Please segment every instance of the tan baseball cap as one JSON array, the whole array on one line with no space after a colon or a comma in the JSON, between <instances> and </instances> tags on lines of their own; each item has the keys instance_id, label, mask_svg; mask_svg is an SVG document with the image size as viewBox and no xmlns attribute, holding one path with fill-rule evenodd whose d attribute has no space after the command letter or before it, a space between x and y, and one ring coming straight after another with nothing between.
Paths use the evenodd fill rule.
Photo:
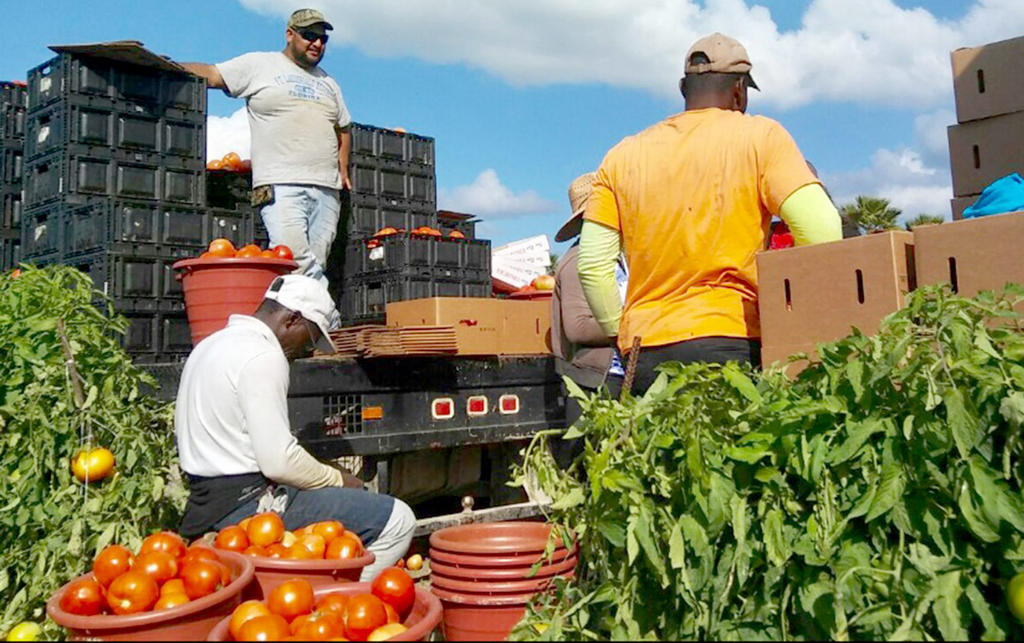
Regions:
<instances>
[{"instance_id":1,"label":"tan baseball cap","mask_svg":"<svg viewBox=\"0 0 1024 643\"><path fill-rule=\"evenodd\" d=\"M287 25L288 28L293 29L305 28L317 24L322 23L327 30L333 30L333 26L327 21L322 13L315 9L299 9L293 12L290 16Z\"/></svg>"},{"instance_id":2,"label":"tan baseball cap","mask_svg":"<svg viewBox=\"0 0 1024 643\"><path fill-rule=\"evenodd\" d=\"M582 219L591 190L593 184L596 178L596 172L589 172L578 177L570 184L568 192L571 209L570 217L557 232L554 238L556 242L564 242L577 236L581 233Z\"/></svg>"},{"instance_id":3,"label":"tan baseball cap","mask_svg":"<svg viewBox=\"0 0 1024 643\"><path fill-rule=\"evenodd\" d=\"M699 74L712 72L721 73L737 73L746 74L748 79L748 85L753 88L759 90L750 73L752 66L749 56L745 48L736 40L719 32L715 32L696 41L690 48L686 55L685 66L684 70L685 74ZM695 64L691 62L693 55L699 52L705 54L710 62Z\"/></svg>"}]
</instances>

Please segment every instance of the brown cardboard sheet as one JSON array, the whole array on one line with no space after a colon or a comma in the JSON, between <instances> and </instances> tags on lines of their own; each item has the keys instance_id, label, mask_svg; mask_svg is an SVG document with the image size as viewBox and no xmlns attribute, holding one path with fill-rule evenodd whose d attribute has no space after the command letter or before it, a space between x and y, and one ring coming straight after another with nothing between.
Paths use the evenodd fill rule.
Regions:
<instances>
[{"instance_id":1,"label":"brown cardboard sheet","mask_svg":"<svg viewBox=\"0 0 1024 643\"><path fill-rule=\"evenodd\" d=\"M961 48L951 52L954 94L958 122L962 123L1024 110L1024 93L1021 86L1021 71L1024 67L1024 36L977 47Z\"/></svg>"},{"instance_id":2,"label":"brown cardboard sheet","mask_svg":"<svg viewBox=\"0 0 1024 643\"><path fill-rule=\"evenodd\" d=\"M992 182L1014 172L1024 174L1024 111L948 127L948 134L953 190L955 197L979 194Z\"/></svg>"}]
</instances>

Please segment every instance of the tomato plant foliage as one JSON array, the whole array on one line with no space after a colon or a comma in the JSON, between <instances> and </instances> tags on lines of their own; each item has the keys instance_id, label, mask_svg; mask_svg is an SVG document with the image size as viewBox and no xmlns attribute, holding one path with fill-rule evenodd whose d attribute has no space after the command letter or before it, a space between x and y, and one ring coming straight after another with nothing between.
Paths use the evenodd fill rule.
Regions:
<instances>
[{"instance_id":1,"label":"tomato plant foliage","mask_svg":"<svg viewBox=\"0 0 1024 643\"><path fill-rule=\"evenodd\" d=\"M1004 295L964 299L933 287L914 292L903 310L886 318L875 337L854 331L849 337L818 347L822 359L792 381L779 371L755 375L734 366L668 365L645 396L620 403L597 396L584 399L584 420L566 435L586 438L586 451L568 473L556 468L539 435L527 450L520 478L534 480L553 499L551 519L575 530L581 543L579 580L535 601L513 635L522 639L1004 639L1024 636L1006 607L1005 585L1024 568L1024 513L1021 432L1024 421L1024 327L1011 306L1024 300L1024 289L1010 286Z\"/></svg>"},{"instance_id":2,"label":"tomato plant foliage","mask_svg":"<svg viewBox=\"0 0 1024 643\"><path fill-rule=\"evenodd\" d=\"M62 584L87 571L95 554L114 540L136 549L144 535L156 529L175 525L186 495L179 479L171 425L171 407L148 398L143 389L156 383L132 364L115 336L128 325L93 288L89 277L71 268L61 266L42 269L25 268L17 279L0 274L0 453L0 619L0 633L22 620L41 620L45 601ZM104 445L116 455L116 470L111 478L87 484L79 483L70 472L69 459L82 448ZM49 620L43 635L50 639L62 632Z\"/></svg>"}]
</instances>

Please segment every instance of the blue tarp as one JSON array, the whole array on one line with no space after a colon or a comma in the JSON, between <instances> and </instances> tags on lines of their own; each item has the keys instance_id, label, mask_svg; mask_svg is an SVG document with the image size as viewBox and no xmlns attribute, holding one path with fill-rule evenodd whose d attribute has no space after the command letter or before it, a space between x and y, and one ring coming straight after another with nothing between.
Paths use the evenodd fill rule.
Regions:
<instances>
[{"instance_id":1,"label":"blue tarp","mask_svg":"<svg viewBox=\"0 0 1024 643\"><path fill-rule=\"evenodd\" d=\"M995 181L985 188L974 204L964 210L963 215L964 219L1024 210L1024 179L1018 173L1013 173Z\"/></svg>"}]
</instances>

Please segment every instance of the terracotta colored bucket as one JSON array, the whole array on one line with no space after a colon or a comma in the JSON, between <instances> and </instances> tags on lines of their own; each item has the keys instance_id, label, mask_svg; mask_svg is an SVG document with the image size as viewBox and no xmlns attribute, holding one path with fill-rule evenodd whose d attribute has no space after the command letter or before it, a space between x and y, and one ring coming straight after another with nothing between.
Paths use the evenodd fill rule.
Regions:
<instances>
[{"instance_id":1,"label":"terracotta colored bucket","mask_svg":"<svg viewBox=\"0 0 1024 643\"><path fill-rule=\"evenodd\" d=\"M108 615L82 616L70 614L61 609L59 605L61 598L71 582L62 587L47 601L46 611L52 620L69 630L69 637L73 640L130 641L134 640L175 641L204 640L213 627L224 618L228 618L241 601L243 591L252 581L254 574L254 564L248 557L233 552L217 551L218 556L231 570L234 580L227 586L210 595L200 598L178 607L129 615Z\"/></svg>"},{"instance_id":2,"label":"terracotta colored bucket","mask_svg":"<svg viewBox=\"0 0 1024 643\"><path fill-rule=\"evenodd\" d=\"M510 581L472 580L445 577L431 572L431 586L458 593L469 595L516 595L526 593L531 594L544 591L552 587L554 582L554 576ZM574 578L575 574L571 572L559 576L569 579Z\"/></svg>"},{"instance_id":3,"label":"terracotta colored bucket","mask_svg":"<svg viewBox=\"0 0 1024 643\"><path fill-rule=\"evenodd\" d=\"M194 258L177 261L173 265L177 280L181 280L193 345L197 344L208 335L226 326L230 314L252 314L260 304L267 289L275 277L292 272L299 266L292 260L261 258L226 258L204 259Z\"/></svg>"},{"instance_id":4,"label":"terracotta colored bucket","mask_svg":"<svg viewBox=\"0 0 1024 643\"><path fill-rule=\"evenodd\" d=\"M510 521L502 522L460 525L439 530L430 536L430 548L461 554L511 555L539 554L545 551L551 531L551 525L539 522ZM564 547L559 539L555 547Z\"/></svg>"},{"instance_id":5,"label":"terracotta colored bucket","mask_svg":"<svg viewBox=\"0 0 1024 643\"><path fill-rule=\"evenodd\" d=\"M532 597L532 593L497 596L485 596L461 594L432 586L431 592L440 599L444 610L442 629L445 641L505 641L515 625L525 616L526 605Z\"/></svg>"},{"instance_id":6,"label":"terracotta colored bucket","mask_svg":"<svg viewBox=\"0 0 1024 643\"><path fill-rule=\"evenodd\" d=\"M375 555L369 551L362 556L350 559L312 560L278 559L260 556L252 557L255 569L255 581L246 593L245 599L263 599L276 586L288 580L299 578L307 580L315 588L322 586L335 586L339 583L350 582L358 582L363 568L375 562Z\"/></svg>"},{"instance_id":7,"label":"terracotta colored bucket","mask_svg":"<svg viewBox=\"0 0 1024 643\"><path fill-rule=\"evenodd\" d=\"M541 565L534 574L532 566L526 567L499 567L495 568L458 566L445 564L431 557L430 568L432 577L442 576L447 578L474 581L520 581L534 578L539 579L567 573L573 571L578 561L575 555L554 563Z\"/></svg>"},{"instance_id":8,"label":"terracotta colored bucket","mask_svg":"<svg viewBox=\"0 0 1024 643\"><path fill-rule=\"evenodd\" d=\"M414 605L409 615L402 623L410 629L389 639L395 641L426 641L435 628L442 622L442 605L439 599L424 589L416 588ZM331 593L342 593L350 596L370 592L371 583L342 583L331 585L323 585L314 589L314 596L317 601ZM229 632L230 614L213 627L206 640L211 641L231 641Z\"/></svg>"},{"instance_id":9,"label":"terracotta colored bucket","mask_svg":"<svg viewBox=\"0 0 1024 643\"><path fill-rule=\"evenodd\" d=\"M431 548L428 553L431 563L439 562L445 565L470 569L528 568L539 562L546 565L559 563L570 557L576 557L579 548L575 547L571 549L558 548L548 556L536 553L516 555L459 554Z\"/></svg>"}]
</instances>

